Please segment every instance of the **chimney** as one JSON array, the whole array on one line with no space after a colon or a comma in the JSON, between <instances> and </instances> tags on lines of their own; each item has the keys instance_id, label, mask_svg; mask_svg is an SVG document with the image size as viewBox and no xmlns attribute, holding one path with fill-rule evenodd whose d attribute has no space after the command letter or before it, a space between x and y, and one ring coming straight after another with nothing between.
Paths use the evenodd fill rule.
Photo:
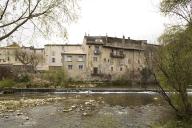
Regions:
<instances>
[{"instance_id":1,"label":"chimney","mask_svg":"<svg viewBox=\"0 0 192 128\"><path fill-rule=\"evenodd\" d=\"M104 43L108 43L108 36L106 32L106 36L105 39L106 37L106 42Z\"/></svg>"},{"instance_id":2,"label":"chimney","mask_svg":"<svg viewBox=\"0 0 192 128\"><path fill-rule=\"evenodd\" d=\"M130 40L130 37L128 37L128 40Z\"/></svg>"},{"instance_id":3,"label":"chimney","mask_svg":"<svg viewBox=\"0 0 192 128\"><path fill-rule=\"evenodd\" d=\"M123 35L122 43L125 43L125 36Z\"/></svg>"}]
</instances>

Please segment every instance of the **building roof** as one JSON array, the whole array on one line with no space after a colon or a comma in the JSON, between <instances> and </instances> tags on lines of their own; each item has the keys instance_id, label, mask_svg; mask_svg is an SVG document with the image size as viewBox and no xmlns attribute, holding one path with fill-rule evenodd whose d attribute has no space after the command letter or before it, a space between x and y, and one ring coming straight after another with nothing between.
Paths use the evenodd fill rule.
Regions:
<instances>
[{"instance_id":1,"label":"building roof","mask_svg":"<svg viewBox=\"0 0 192 128\"><path fill-rule=\"evenodd\" d=\"M103 45L103 47L114 48L118 49L135 50L144 50L144 44L147 44L147 40L134 40L129 38L131 37L129 37L126 39L123 35L123 38L114 37L102 36L85 36L84 39L86 40L86 44L93 45Z\"/></svg>"},{"instance_id":2,"label":"building roof","mask_svg":"<svg viewBox=\"0 0 192 128\"><path fill-rule=\"evenodd\" d=\"M129 38L131 37L125 38L123 35L123 38L114 37L102 36L84 36L85 40L86 38L87 44L99 44L114 43L118 43L116 42L120 43L125 42L123 43L136 44L147 43L147 40L134 40Z\"/></svg>"},{"instance_id":3,"label":"building roof","mask_svg":"<svg viewBox=\"0 0 192 128\"><path fill-rule=\"evenodd\" d=\"M18 44L15 42L14 41L11 45L5 46L8 48L20 48L19 44Z\"/></svg>"},{"instance_id":4,"label":"building roof","mask_svg":"<svg viewBox=\"0 0 192 128\"><path fill-rule=\"evenodd\" d=\"M47 45L43 45L46 46L83 46L80 44L45 44Z\"/></svg>"}]
</instances>

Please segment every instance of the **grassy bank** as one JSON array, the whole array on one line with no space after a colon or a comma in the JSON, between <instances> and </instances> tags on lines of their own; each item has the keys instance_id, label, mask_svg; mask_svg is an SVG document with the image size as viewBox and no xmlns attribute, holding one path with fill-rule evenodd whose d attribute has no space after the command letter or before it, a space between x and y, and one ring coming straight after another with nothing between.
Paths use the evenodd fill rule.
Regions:
<instances>
[{"instance_id":1,"label":"grassy bank","mask_svg":"<svg viewBox=\"0 0 192 128\"><path fill-rule=\"evenodd\" d=\"M192 126L192 118L188 119L180 119L174 118L166 122L161 122L157 124L156 123L153 127L152 125L152 128L191 128Z\"/></svg>"}]
</instances>

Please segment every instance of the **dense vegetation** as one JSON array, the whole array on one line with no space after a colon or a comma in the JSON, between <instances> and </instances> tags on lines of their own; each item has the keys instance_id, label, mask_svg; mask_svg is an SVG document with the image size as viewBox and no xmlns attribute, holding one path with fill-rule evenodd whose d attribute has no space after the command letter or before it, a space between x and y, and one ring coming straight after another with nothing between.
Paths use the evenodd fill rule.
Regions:
<instances>
[{"instance_id":1,"label":"dense vegetation","mask_svg":"<svg viewBox=\"0 0 192 128\"><path fill-rule=\"evenodd\" d=\"M192 84L192 66L191 68L192 62L192 23L192 0L162 0L160 7L161 11L165 16L169 16L173 17L174 16L179 17L179 24L174 24L166 29L165 33L160 36L159 41L161 45L154 57L154 70L156 79L159 81L159 85L161 92L165 99L169 104L175 111L177 116L176 121L169 121L168 124L164 125L166 127L185 127L189 126L187 122L190 122L192 115L192 101L189 96L187 92L187 88ZM165 92L165 91L169 91L169 94ZM182 126L178 126L178 124L181 125Z\"/></svg>"}]
</instances>

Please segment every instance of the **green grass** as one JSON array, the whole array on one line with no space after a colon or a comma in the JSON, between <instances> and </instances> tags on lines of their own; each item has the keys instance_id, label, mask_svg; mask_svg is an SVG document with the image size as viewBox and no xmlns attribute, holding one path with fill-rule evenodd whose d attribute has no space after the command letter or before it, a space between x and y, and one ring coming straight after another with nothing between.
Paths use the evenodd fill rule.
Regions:
<instances>
[{"instance_id":1,"label":"green grass","mask_svg":"<svg viewBox=\"0 0 192 128\"><path fill-rule=\"evenodd\" d=\"M4 79L6 80L1 80L0 83L0 88L11 88L11 87L15 86L16 83L14 83L16 82L10 79Z\"/></svg>"},{"instance_id":2,"label":"green grass","mask_svg":"<svg viewBox=\"0 0 192 128\"><path fill-rule=\"evenodd\" d=\"M166 122L162 122L158 124L156 124L153 126L151 127L154 128L192 128L192 118L190 119L182 119L184 120L173 119Z\"/></svg>"}]
</instances>

